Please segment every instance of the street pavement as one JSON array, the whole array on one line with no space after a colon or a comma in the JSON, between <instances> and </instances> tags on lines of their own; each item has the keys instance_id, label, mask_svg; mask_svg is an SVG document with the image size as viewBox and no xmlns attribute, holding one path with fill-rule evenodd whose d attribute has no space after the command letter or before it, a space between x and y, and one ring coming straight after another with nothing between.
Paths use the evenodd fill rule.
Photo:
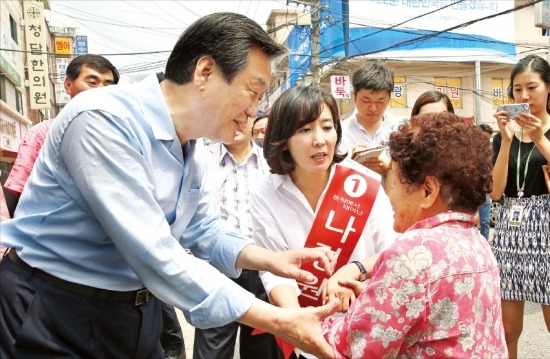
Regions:
<instances>
[{"instance_id":1,"label":"street pavement","mask_svg":"<svg viewBox=\"0 0 550 359\"><path fill-rule=\"evenodd\" d=\"M526 302L525 308L524 327L523 333L520 339L518 353L518 357L522 359L546 359L550 358L550 334L546 328L540 305L532 302Z\"/></svg>"}]
</instances>

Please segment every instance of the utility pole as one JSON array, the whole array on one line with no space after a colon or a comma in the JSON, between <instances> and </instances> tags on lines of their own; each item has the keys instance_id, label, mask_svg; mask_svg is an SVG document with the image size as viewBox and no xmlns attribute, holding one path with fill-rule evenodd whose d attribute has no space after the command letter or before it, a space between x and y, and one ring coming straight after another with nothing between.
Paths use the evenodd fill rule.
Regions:
<instances>
[{"instance_id":1,"label":"utility pole","mask_svg":"<svg viewBox=\"0 0 550 359\"><path fill-rule=\"evenodd\" d=\"M481 105L482 101L481 96L481 68L480 61L476 59L475 64L475 79L476 83L475 85L476 89L475 96L475 103L476 107L475 116L475 124L480 125L482 122Z\"/></svg>"},{"instance_id":2,"label":"utility pole","mask_svg":"<svg viewBox=\"0 0 550 359\"><path fill-rule=\"evenodd\" d=\"M313 73L313 77L312 86L319 87L320 81L320 70L321 72L319 53L320 31L319 13L320 11L319 0L310 0L311 4L311 61L311 70Z\"/></svg>"}]
</instances>

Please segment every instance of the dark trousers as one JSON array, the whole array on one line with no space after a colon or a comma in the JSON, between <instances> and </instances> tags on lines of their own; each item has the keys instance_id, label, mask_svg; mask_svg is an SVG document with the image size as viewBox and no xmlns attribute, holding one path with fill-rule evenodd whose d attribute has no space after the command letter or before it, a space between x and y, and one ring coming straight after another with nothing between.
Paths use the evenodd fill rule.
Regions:
<instances>
[{"instance_id":1,"label":"dark trousers","mask_svg":"<svg viewBox=\"0 0 550 359\"><path fill-rule=\"evenodd\" d=\"M180 356L184 349L184 340L182 330L174 307L161 301L162 315L162 321L163 327L160 339L165 356Z\"/></svg>"},{"instance_id":2,"label":"dark trousers","mask_svg":"<svg viewBox=\"0 0 550 359\"><path fill-rule=\"evenodd\" d=\"M160 301L154 298L138 306L129 302L115 302L108 299L89 298L55 286L35 276L32 271L25 271L14 263L5 255L0 262L0 358L72 358L153 358L163 358L160 336L162 327Z\"/></svg>"},{"instance_id":3,"label":"dark trousers","mask_svg":"<svg viewBox=\"0 0 550 359\"><path fill-rule=\"evenodd\" d=\"M195 329L195 334L193 352L193 359L232 359L234 355L234 351L238 327L241 330L239 339L240 355L240 359L283 359L282 352L279 348L272 334L266 333L255 335L250 335L254 328L234 322L221 327L206 329ZM257 271L243 270L241 276L234 281L242 287L254 294L258 298L267 302L267 297Z\"/></svg>"}]
</instances>

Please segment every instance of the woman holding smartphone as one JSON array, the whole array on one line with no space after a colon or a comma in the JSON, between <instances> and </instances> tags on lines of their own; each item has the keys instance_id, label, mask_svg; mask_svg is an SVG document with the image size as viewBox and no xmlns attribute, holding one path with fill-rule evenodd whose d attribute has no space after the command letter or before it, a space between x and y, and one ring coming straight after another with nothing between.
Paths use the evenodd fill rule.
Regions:
<instances>
[{"instance_id":1,"label":"woman holding smartphone","mask_svg":"<svg viewBox=\"0 0 550 359\"><path fill-rule=\"evenodd\" d=\"M523 329L524 304L526 300L541 304L546 326L550 332L550 198L543 171L543 165L550 161L550 67L547 61L537 55L529 55L518 62L512 70L508 95L515 103L529 103L530 113L522 113L509 119L507 111L497 111L494 115L501 132L493 138L494 159L492 200L497 200L504 195L505 202L497 220L493 237L492 248L500 268L501 281L503 321L510 358L516 358L519 338Z\"/></svg>"}]
</instances>

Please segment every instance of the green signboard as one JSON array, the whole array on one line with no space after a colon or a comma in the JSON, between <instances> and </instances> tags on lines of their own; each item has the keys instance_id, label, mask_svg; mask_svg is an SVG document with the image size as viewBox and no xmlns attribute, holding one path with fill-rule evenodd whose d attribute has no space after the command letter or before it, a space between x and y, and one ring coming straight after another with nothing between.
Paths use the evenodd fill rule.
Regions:
<instances>
[{"instance_id":1,"label":"green signboard","mask_svg":"<svg viewBox=\"0 0 550 359\"><path fill-rule=\"evenodd\" d=\"M0 55L0 71L12 82L17 86L21 86L21 78L19 74L10 64L7 60L6 60Z\"/></svg>"}]
</instances>

